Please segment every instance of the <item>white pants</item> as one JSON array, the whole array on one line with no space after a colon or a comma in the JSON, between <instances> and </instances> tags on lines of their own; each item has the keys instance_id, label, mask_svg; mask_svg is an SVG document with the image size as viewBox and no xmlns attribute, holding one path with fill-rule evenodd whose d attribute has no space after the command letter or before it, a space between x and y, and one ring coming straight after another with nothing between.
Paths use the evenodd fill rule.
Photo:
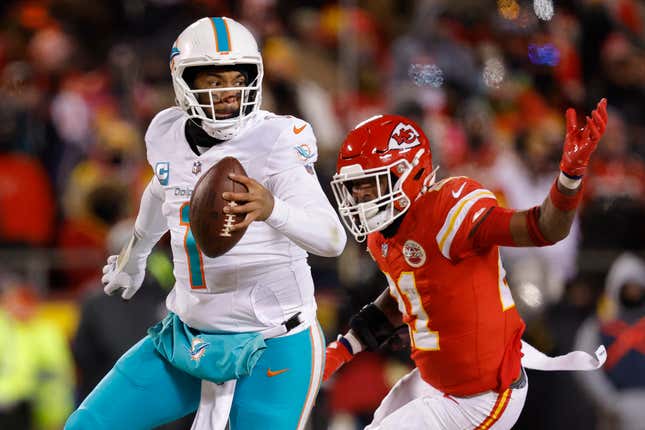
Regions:
<instances>
[{"instance_id":1,"label":"white pants","mask_svg":"<svg viewBox=\"0 0 645 430\"><path fill-rule=\"evenodd\" d=\"M467 397L456 397L446 395L421 379L418 369L416 368L395 384L374 414L373 422L364 430L411 430L428 429L465 430L510 429L519 417L527 395L528 383L518 389L509 389L501 393L490 391Z\"/></svg>"}]
</instances>

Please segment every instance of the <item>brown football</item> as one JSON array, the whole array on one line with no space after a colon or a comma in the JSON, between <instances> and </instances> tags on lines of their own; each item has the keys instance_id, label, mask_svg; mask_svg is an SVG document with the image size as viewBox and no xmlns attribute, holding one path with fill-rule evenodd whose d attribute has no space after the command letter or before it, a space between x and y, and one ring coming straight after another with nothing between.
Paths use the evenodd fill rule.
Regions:
<instances>
[{"instance_id":1,"label":"brown football","mask_svg":"<svg viewBox=\"0 0 645 430\"><path fill-rule=\"evenodd\" d=\"M244 215L225 214L222 209L228 205L235 205L235 202L227 201L222 198L222 192L248 192L246 186L234 181L227 176L232 173L246 176L246 172L238 160L233 157L225 157L205 172L195 185L191 198L189 211L190 227L196 241L203 254L212 258L220 256L227 252L237 244L244 234L246 230L229 231L230 226L243 221Z\"/></svg>"}]
</instances>

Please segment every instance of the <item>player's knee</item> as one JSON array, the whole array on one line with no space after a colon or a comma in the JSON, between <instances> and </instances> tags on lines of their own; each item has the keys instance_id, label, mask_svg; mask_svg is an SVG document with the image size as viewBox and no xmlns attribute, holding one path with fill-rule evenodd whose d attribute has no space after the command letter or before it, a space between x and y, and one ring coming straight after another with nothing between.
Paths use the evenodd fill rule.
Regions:
<instances>
[{"instance_id":1,"label":"player's knee","mask_svg":"<svg viewBox=\"0 0 645 430\"><path fill-rule=\"evenodd\" d=\"M98 420L90 410L86 409L77 409L68 419L63 430L107 430L107 427L102 424L100 420Z\"/></svg>"}]
</instances>

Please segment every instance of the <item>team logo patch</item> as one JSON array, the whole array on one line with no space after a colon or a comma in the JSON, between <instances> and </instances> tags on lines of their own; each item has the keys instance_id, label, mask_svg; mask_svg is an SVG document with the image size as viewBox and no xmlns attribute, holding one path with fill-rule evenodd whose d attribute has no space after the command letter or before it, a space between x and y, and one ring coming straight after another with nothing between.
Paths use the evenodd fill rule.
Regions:
<instances>
[{"instance_id":1,"label":"team logo patch","mask_svg":"<svg viewBox=\"0 0 645 430\"><path fill-rule=\"evenodd\" d=\"M403 255L406 262L412 267L416 268L420 267L425 263L426 259L426 255L424 250L421 245L414 241L409 240L404 243L403 250Z\"/></svg>"},{"instance_id":2,"label":"team logo patch","mask_svg":"<svg viewBox=\"0 0 645 430\"><path fill-rule=\"evenodd\" d=\"M309 145L305 144L302 144L295 147L297 154L298 158L305 161L308 160L314 156L314 154Z\"/></svg>"},{"instance_id":3,"label":"team logo patch","mask_svg":"<svg viewBox=\"0 0 645 430\"><path fill-rule=\"evenodd\" d=\"M202 169L202 164L200 161L196 161L193 163L192 172L192 173L196 175L200 173Z\"/></svg>"},{"instance_id":4,"label":"team logo patch","mask_svg":"<svg viewBox=\"0 0 645 430\"><path fill-rule=\"evenodd\" d=\"M197 337L192 340L191 348L188 350L191 356L191 360L199 362L206 352L206 349L210 344L206 342L202 339Z\"/></svg>"},{"instance_id":5,"label":"team logo patch","mask_svg":"<svg viewBox=\"0 0 645 430\"><path fill-rule=\"evenodd\" d=\"M388 143L388 148L392 150L402 150L411 148L420 145L421 143L419 139L419 132L412 126L408 124L400 123L394 128Z\"/></svg>"},{"instance_id":6,"label":"team logo patch","mask_svg":"<svg viewBox=\"0 0 645 430\"><path fill-rule=\"evenodd\" d=\"M159 181L162 186L167 186L169 182L169 177L170 173L169 171L170 167L169 166L170 162L157 162L154 170L155 174Z\"/></svg>"}]
</instances>

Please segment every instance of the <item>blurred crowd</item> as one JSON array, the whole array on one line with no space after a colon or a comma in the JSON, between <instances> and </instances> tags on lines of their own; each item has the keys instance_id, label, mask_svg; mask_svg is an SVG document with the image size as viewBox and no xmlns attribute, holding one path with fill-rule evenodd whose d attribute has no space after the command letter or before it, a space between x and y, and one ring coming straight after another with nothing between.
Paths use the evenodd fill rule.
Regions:
<instances>
[{"instance_id":1,"label":"blurred crowd","mask_svg":"<svg viewBox=\"0 0 645 430\"><path fill-rule=\"evenodd\" d=\"M168 61L171 44L181 30L201 16L231 16L246 25L259 41L264 59L263 108L309 120L316 132L320 153L316 171L325 188L334 171L336 152L346 132L358 122L377 113L399 113L418 121L430 138L439 176L468 175L492 190L504 205L523 209L541 203L556 176L564 133L564 111L569 106L588 113L602 96L609 100L609 125L590 166L581 210L570 237L553 247L538 249L505 249L503 256L518 308L528 324L525 339L550 355L568 352L575 346L591 352L599 342L609 346L607 366L593 375L529 372L529 396L517 429L644 429L645 379L645 113L645 4L638 0L393 0L361 1L277 0L6 0L0 3L0 402L0 429L60 429L67 415L128 347L164 314L163 299L173 281L165 240L150 259L147 286L128 305L102 295L99 279L105 256L117 252L130 232L141 193L152 173L145 160L144 131L156 112L174 104ZM323 387L309 427L313 429L361 429L393 382L410 369L404 332L380 352L363 354ZM387 285L363 247L351 241L339 260L311 258L321 321L328 339L345 330L349 317ZM190 418L167 428L189 428Z\"/></svg>"}]
</instances>

